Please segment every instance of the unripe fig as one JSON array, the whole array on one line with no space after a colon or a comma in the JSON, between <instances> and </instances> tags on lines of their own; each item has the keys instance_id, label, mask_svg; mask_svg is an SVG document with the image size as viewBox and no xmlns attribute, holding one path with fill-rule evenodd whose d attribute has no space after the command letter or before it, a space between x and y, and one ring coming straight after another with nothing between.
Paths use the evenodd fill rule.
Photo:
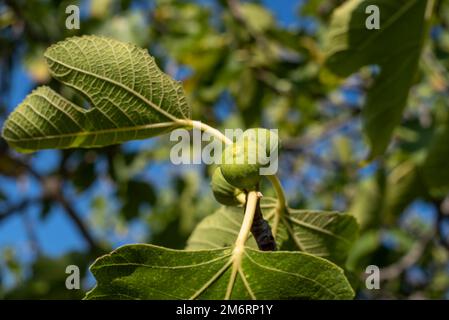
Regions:
<instances>
[{"instance_id":1,"label":"unripe fig","mask_svg":"<svg viewBox=\"0 0 449 320\"><path fill-rule=\"evenodd\" d=\"M261 177L260 177L259 172L260 166L257 161L257 154L259 147L255 141L248 141L248 139L240 139L233 144L226 147L223 154L223 161L221 167L221 172L228 183L238 188L248 190L254 190L259 182Z\"/></svg>"},{"instance_id":2,"label":"unripe fig","mask_svg":"<svg viewBox=\"0 0 449 320\"><path fill-rule=\"evenodd\" d=\"M269 130L262 128L254 128L247 130L239 137L235 143L226 147L223 154L223 163L221 167L222 174L228 183L238 188L248 190L254 190L261 179L260 172L260 168L269 165L272 156L274 152L278 153L277 149L279 144L279 140L277 134Z\"/></svg>"},{"instance_id":3,"label":"unripe fig","mask_svg":"<svg viewBox=\"0 0 449 320\"><path fill-rule=\"evenodd\" d=\"M233 186L227 182L223 176L220 166L214 170L211 182L212 191L215 198L218 202L224 205L231 206L237 206L241 203L238 198L244 195L243 191Z\"/></svg>"}]
</instances>

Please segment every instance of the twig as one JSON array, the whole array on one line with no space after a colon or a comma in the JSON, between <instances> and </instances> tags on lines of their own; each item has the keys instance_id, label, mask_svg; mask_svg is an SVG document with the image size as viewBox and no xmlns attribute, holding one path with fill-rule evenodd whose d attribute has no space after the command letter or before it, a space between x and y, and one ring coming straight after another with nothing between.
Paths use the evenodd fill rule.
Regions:
<instances>
[{"instance_id":1,"label":"twig","mask_svg":"<svg viewBox=\"0 0 449 320\"><path fill-rule=\"evenodd\" d=\"M71 219L74 223L89 246L91 251L96 251L100 248L89 231L87 227L81 219L78 214L73 207L67 200L65 197L60 194L55 197L55 200L61 204L67 214Z\"/></svg>"},{"instance_id":2,"label":"twig","mask_svg":"<svg viewBox=\"0 0 449 320\"><path fill-rule=\"evenodd\" d=\"M38 203L43 199L39 198L35 198L37 199L26 199L17 204L14 204L2 212L0 214L0 221L1 221L8 218L14 214L17 213L22 213L24 209L28 208L27 207L36 203Z\"/></svg>"},{"instance_id":3,"label":"twig","mask_svg":"<svg viewBox=\"0 0 449 320\"><path fill-rule=\"evenodd\" d=\"M46 177L42 176L30 165L21 159L19 158L15 158L16 161L26 168L27 171L40 182L44 190L44 198L58 202L63 208L78 229L80 233L88 244L91 251L96 251L100 248L89 231L88 228L81 219L76 211L65 197L62 191L59 178L53 177ZM19 208L12 208L7 212L0 215L0 220L18 211L23 210L27 206L31 204L27 200L20 204ZM33 203L38 201L34 200ZM42 202L42 199L38 200Z\"/></svg>"},{"instance_id":4,"label":"twig","mask_svg":"<svg viewBox=\"0 0 449 320\"><path fill-rule=\"evenodd\" d=\"M416 242L412 247L409 252L405 255L397 262L393 264L383 268L380 271L380 281L386 281L391 280L396 278L407 269L417 263L422 256L428 244L432 237L427 236L421 240Z\"/></svg>"},{"instance_id":5,"label":"twig","mask_svg":"<svg viewBox=\"0 0 449 320\"><path fill-rule=\"evenodd\" d=\"M424 237L420 240L415 243L407 254L402 257L399 261L389 266L382 269L380 273L382 281L385 281L397 278L404 271L412 266L417 263L422 256L426 248L429 243L434 237L436 235L439 237L441 245L442 245L449 250L449 244L442 238L441 229L441 224L446 215L442 207L444 200L434 200L433 202L437 209L437 220L434 232Z\"/></svg>"},{"instance_id":6,"label":"twig","mask_svg":"<svg viewBox=\"0 0 449 320\"><path fill-rule=\"evenodd\" d=\"M289 151L303 151L318 141L323 140L333 135L336 131L340 130L348 124L348 122L360 113L360 109L354 109L349 116L347 115L335 118L322 125L324 129L323 129L319 135L313 137L309 135L305 135L301 137L288 139L283 141L283 149Z\"/></svg>"},{"instance_id":7,"label":"twig","mask_svg":"<svg viewBox=\"0 0 449 320\"><path fill-rule=\"evenodd\" d=\"M22 216L23 223L29 240L31 249L33 253L39 256L41 255L42 251L40 247L38 238L36 234L31 220L30 219L29 215L25 212Z\"/></svg>"}]
</instances>

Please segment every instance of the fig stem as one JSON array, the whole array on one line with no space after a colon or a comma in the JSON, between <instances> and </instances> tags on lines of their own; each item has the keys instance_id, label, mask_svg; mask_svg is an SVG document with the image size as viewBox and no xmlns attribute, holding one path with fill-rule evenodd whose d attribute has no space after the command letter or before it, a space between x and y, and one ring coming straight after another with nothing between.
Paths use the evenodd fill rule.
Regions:
<instances>
[{"instance_id":1,"label":"fig stem","mask_svg":"<svg viewBox=\"0 0 449 320\"><path fill-rule=\"evenodd\" d=\"M277 195L277 202L272 228L272 234L275 239L276 239L279 224L284 214L288 214L288 207L285 194L279 179L276 175L269 175L271 176L267 176L271 183L274 188Z\"/></svg>"},{"instance_id":2,"label":"fig stem","mask_svg":"<svg viewBox=\"0 0 449 320\"><path fill-rule=\"evenodd\" d=\"M177 122L184 125L201 130L201 131L206 132L219 139L226 144L232 144L232 140L227 137L217 129L214 128L200 121L185 119L181 119L177 121Z\"/></svg>"},{"instance_id":3,"label":"fig stem","mask_svg":"<svg viewBox=\"0 0 449 320\"><path fill-rule=\"evenodd\" d=\"M259 193L256 191L250 191L247 196L245 211L243 220L234 248L232 252L232 269L225 296L225 300L230 299L232 292L236 279L237 274L241 269L241 265L243 256L245 249L245 243L249 236L253 222L257 206L259 199Z\"/></svg>"},{"instance_id":4,"label":"fig stem","mask_svg":"<svg viewBox=\"0 0 449 320\"><path fill-rule=\"evenodd\" d=\"M275 175L270 175L266 177L270 180L270 181L275 190L278 199L278 203L277 207L279 211L284 212L288 211L287 210L287 202L285 194L280 181L278 177Z\"/></svg>"},{"instance_id":5,"label":"fig stem","mask_svg":"<svg viewBox=\"0 0 449 320\"><path fill-rule=\"evenodd\" d=\"M259 196L257 191L250 191L248 194L247 199L243 222L240 229L237 239L235 243L235 250L240 250L236 248L243 248L244 245L249 235L253 221L258 201Z\"/></svg>"}]
</instances>

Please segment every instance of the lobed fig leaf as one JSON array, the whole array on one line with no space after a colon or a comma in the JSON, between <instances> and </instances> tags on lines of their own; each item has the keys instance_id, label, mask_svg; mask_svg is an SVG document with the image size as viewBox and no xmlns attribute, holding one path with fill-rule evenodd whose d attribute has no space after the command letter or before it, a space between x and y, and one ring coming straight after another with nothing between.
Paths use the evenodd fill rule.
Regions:
<instances>
[{"instance_id":1,"label":"lobed fig leaf","mask_svg":"<svg viewBox=\"0 0 449 320\"><path fill-rule=\"evenodd\" d=\"M3 127L2 136L16 151L29 152L44 149L89 148L100 147L138 139L144 139L165 133L183 126L178 120L190 119L190 108L187 102L181 85L159 69L153 57L145 50L139 48L134 45L103 37L93 36L72 37L53 45L45 51L45 57L52 77L82 94L91 104L91 109L85 109L69 101L49 87L41 86L28 95L22 103L9 115Z\"/></svg>"},{"instance_id":2,"label":"lobed fig leaf","mask_svg":"<svg viewBox=\"0 0 449 320\"><path fill-rule=\"evenodd\" d=\"M168 249L152 245L137 244L123 246L96 260L90 269L97 281L96 287L86 294L85 299L207 299L215 300L228 298L238 299L353 299L354 292L342 269L329 261L306 253L281 251L273 252L263 252L246 247L242 248L243 256L237 260L231 247L197 251ZM233 268L237 268L238 272L232 277Z\"/></svg>"}]
</instances>

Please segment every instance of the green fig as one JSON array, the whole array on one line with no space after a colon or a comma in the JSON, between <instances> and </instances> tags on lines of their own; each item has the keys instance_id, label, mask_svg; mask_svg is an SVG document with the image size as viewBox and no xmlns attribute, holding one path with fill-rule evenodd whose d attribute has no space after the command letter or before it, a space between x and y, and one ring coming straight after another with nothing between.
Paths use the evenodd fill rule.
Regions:
<instances>
[{"instance_id":1,"label":"green fig","mask_svg":"<svg viewBox=\"0 0 449 320\"><path fill-rule=\"evenodd\" d=\"M215 170L212 176L211 185L214 197L220 203L224 205L231 206L235 206L239 205L245 200L245 196L243 191L229 184L223 176L222 172L220 167L215 169Z\"/></svg>"},{"instance_id":2,"label":"green fig","mask_svg":"<svg viewBox=\"0 0 449 320\"><path fill-rule=\"evenodd\" d=\"M247 130L238 138L236 142L226 147L223 154L223 161L221 167L221 171L226 181L235 187L246 190L254 190L257 186L261 178L260 172L260 168L269 164L273 152L277 152L279 141L277 134L269 130L262 128L254 128Z\"/></svg>"},{"instance_id":3,"label":"green fig","mask_svg":"<svg viewBox=\"0 0 449 320\"><path fill-rule=\"evenodd\" d=\"M250 164L248 160L248 148L244 148L243 144L238 141L226 147L223 154L223 162L221 166L221 171L227 182L237 188L248 190L254 190L259 182L260 181L259 170L260 166L256 163Z\"/></svg>"}]
</instances>

